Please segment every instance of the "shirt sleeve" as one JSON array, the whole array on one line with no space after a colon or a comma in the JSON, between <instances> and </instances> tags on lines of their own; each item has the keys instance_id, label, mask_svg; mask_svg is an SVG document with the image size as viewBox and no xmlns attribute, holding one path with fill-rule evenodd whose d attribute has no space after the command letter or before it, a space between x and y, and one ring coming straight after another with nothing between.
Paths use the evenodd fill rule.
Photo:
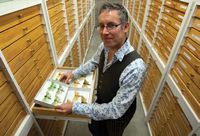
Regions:
<instances>
[{"instance_id":1,"label":"shirt sleeve","mask_svg":"<svg viewBox=\"0 0 200 136\"><path fill-rule=\"evenodd\" d=\"M80 65L80 67L79 67L73 71L74 77L76 79L80 77L81 76L86 75L93 71L98 67L100 55L103 49L103 44L101 43L96 52L91 59L84 64Z\"/></svg>"},{"instance_id":2,"label":"shirt sleeve","mask_svg":"<svg viewBox=\"0 0 200 136\"><path fill-rule=\"evenodd\" d=\"M137 94L140 89L141 84L143 80L146 69L146 67L142 59L137 59L134 61L126 67L120 76L119 83L120 87L116 95L111 102L107 103L100 104L96 103L88 104L74 103L73 106L72 111L77 114L79 114L86 115L95 120L115 119L120 118L128 109L134 100Z\"/></svg>"}]
</instances>

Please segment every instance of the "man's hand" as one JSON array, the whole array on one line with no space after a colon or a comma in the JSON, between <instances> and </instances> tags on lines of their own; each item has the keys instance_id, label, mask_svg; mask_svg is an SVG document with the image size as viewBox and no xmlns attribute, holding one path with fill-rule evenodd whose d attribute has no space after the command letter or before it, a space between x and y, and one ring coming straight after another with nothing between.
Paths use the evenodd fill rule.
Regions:
<instances>
[{"instance_id":1,"label":"man's hand","mask_svg":"<svg viewBox=\"0 0 200 136\"><path fill-rule=\"evenodd\" d=\"M74 77L73 72L74 71L68 71L70 72L63 73L61 76L60 81L65 83L68 84L69 84L73 77Z\"/></svg>"},{"instance_id":2,"label":"man's hand","mask_svg":"<svg viewBox=\"0 0 200 136\"><path fill-rule=\"evenodd\" d=\"M72 102L68 102L63 104L62 104L55 107L56 111L61 112L67 114L71 114L72 113L72 109L73 103Z\"/></svg>"}]
</instances>

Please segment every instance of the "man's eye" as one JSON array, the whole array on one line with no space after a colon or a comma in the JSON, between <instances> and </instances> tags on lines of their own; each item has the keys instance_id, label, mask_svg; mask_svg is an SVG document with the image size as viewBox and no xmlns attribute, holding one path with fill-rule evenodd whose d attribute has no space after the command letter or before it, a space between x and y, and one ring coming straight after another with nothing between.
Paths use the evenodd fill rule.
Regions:
<instances>
[{"instance_id":1,"label":"man's eye","mask_svg":"<svg viewBox=\"0 0 200 136\"><path fill-rule=\"evenodd\" d=\"M116 26L114 25L107 25L108 28L114 28Z\"/></svg>"}]
</instances>

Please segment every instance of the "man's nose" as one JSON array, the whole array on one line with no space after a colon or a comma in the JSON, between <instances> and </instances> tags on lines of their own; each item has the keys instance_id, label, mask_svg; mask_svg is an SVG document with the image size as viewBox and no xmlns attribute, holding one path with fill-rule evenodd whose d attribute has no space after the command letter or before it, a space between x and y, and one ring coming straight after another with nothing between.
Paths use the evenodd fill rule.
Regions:
<instances>
[{"instance_id":1,"label":"man's nose","mask_svg":"<svg viewBox=\"0 0 200 136\"><path fill-rule=\"evenodd\" d=\"M105 25L102 31L103 34L108 34L109 32L106 26Z\"/></svg>"}]
</instances>

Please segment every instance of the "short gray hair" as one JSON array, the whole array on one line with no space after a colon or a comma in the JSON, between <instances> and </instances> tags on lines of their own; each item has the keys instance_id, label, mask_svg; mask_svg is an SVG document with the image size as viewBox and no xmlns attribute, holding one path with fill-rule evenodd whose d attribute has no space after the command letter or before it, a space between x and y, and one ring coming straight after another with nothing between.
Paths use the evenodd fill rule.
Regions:
<instances>
[{"instance_id":1,"label":"short gray hair","mask_svg":"<svg viewBox=\"0 0 200 136\"><path fill-rule=\"evenodd\" d=\"M124 6L118 3L111 3L108 2L104 3L101 7L99 11L99 16L102 12L107 11L117 10L118 12L119 17L120 15L120 19L121 23L127 23L128 21L128 15L127 11L124 7Z\"/></svg>"}]
</instances>

